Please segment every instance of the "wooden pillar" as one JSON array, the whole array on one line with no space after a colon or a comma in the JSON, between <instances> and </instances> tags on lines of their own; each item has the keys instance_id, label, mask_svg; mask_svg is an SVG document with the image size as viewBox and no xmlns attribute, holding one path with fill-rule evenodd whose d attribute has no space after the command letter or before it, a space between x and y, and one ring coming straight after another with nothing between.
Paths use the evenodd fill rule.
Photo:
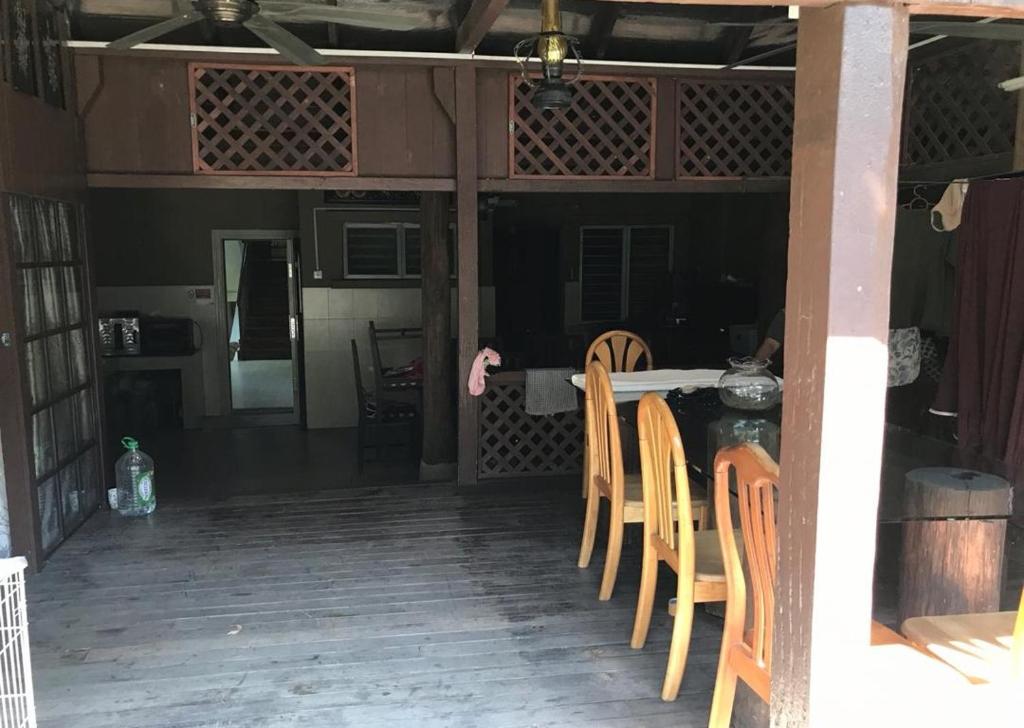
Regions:
<instances>
[{"instance_id":1,"label":"wooden pillar","mask_svg":"<svg viewBox=\"0 0 1024 728\"><path fill-rule=\"evenodd\" d=\"M842 3L825 8L800 8L785 341L786 360L778 536L779 543L778 596L773 644L771 710L773 726L841 725L830 696L850 694L849 661L869 645L874 552L886 389L890 267L894 229L900 125L908 40L908 13L903 6Z\"/></svg>"},{"instance_id":2,"label":"wooden pillar","mask_svg":"<svg viewBox=\"0 0 1024 728\"><path fill-rule=\"evenodd\" d=\"M424 366L422 456L420 467L420 480L448 480L455 476L455 422L451 391L452 362L451 347L451 313L450 266L448 250L449 196L444 192L423 192L420 199L421 285Z\"/></svg>"},{"instance_id":3,"label":"wooden pillar","mask_svg":"<svg viewBox=\"0 0 1024 728\"><path fill-rule=\"evenodd\" d=\"M1024 170L1024 90L1015 92L1017 99L1017 105L1014 144L1012 168L1015 171L1019 171ZM1024 76L1024 42L1021 45L1021 56L1020 73Z\"/></svg>"},{"instance_id":4,"label":"wooden pillar","mask_svg":"<svg viewBox=\"0 0 1024 728\"><path fill-rule=\"evenodd\" d=\"M457 67L455 74L456 98L456 192L458 247L458 452L458 481L459 485L476 484L477 477L478 435L478 401L468 393L467 384L470 368L478 349L479 316L477 135L476 100L476 73L474 67L465 64Z\"/></svg>"}]
</instances>

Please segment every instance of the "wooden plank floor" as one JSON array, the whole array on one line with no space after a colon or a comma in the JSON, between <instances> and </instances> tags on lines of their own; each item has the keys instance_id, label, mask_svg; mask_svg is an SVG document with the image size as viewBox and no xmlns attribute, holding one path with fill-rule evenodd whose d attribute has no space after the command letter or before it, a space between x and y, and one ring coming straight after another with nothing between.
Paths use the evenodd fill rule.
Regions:
<instances>
[{"instance_id":1,"label":"wooden plank floor","mask_svg":"<svg viewBox=\"0 0 1024 728\"><path fill-rule=\"evenodd\" d=\"M577 482L540 486L511 483L458 492L451 486L367 487L309 493L244 495L165 503L147 520L127 520L104 512L91 519L28 584L34 669L41 726L80 728L158 726L162 728L372 726L706 726L720 636L721 622L698 609L687 675L678 702L664 704L658 697L666 660L670 623L663 608L656 609L648 647L638 652L628 647L638 580L638 539L626 547L615 597L604 604L596 599L603 555L586 571L575 566L582 512ZM659 607L665 604L675 579L662 578Z\"/></svg>"}]
</instances>

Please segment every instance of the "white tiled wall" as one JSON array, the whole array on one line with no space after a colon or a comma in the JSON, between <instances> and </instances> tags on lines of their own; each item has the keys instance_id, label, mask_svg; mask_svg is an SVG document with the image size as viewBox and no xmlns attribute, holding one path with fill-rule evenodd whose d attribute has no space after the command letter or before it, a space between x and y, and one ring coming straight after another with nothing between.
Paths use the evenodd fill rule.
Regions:
<instances>
[{"instance_id":1,"label":"white tiled wall","mask_svg":"<svg viewBox=\"0 0 1024 728\"><path fill-rule=\"evenodd\" d=\"M303 291L303 307L305 351L307 425L311 428L354 426L357 422L356 398L350 340L357 340L364 385L369 387L372 380L372 359L369 347L368 324L372 319L379 328L418 327L420 322L420 289L349 289L307 288ZM400 365L421 354L421 340L416 339L407 341L389 341L382 348L383 363L388 366ZM480 289L480 331L483 336L494 335L494 290L488 286ZM453 334L457 325L457 303L454 288L452 292Z\"/></svg>"}]
</instances>

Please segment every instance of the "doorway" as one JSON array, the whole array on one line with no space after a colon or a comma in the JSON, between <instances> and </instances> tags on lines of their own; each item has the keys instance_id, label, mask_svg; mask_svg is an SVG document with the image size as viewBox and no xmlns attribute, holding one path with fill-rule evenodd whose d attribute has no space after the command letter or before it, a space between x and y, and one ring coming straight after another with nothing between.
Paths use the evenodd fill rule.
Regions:
<instances>
[{"instance_id":1,"label":"doorway","mask_svg":"<svg viewBox=\"0 0 1024 728\"><path fill-rule=\"evenodd\" d=\"M295 234L288 231L217 231L214 236L214 263L217 276L216 295L220 314L219 349L223 354L222 382L230 403L229 420L234 425L266 425L297 424L301 422L300 355L300 304Z\"/></svg>"},{"instance_id":2,"label":"doorway","mask_svg":"<svg viewBox=\"0 0 1024 728\"><path fill-rule=\"evenodd\" d=\"M514 368L527 367L563 366L572 363L571 353L567 350L563 331L560 230L552 226L524 224L500 216L496 221L494 237L495 304L496 326L509 357L509 366Z\"/></svg>"}]
</instances>

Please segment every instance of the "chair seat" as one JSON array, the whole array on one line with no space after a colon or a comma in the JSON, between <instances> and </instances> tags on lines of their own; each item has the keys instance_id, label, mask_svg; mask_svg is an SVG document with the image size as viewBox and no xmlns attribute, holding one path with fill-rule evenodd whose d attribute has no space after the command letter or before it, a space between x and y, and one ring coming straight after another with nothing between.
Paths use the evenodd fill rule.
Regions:
<instances>
[{"instance_id":1,"label":"chair seat","mask_svg":"<svg viewBox=\"0 0 1024 728\"><path fill-rule=\"evenodd\" d=\"M624 479L624 517L626 523L636 523L643 522L643 488L642 477L640 473L626 473ZM705 492L700 489L691 486L691 509L695 512L701 508L706 508L709 503ZM675 512L675 502L673 502L673 512Z\"/></svg>"},{"instance_id":2,"label":"chair seat","mask_svg":"<svg viewBox=\"0 0 1024 728\"><path fill-rule=\"evenodd\" d=\"M909 618L902 624L902 632L913 642L956 670L973 683L996 683L1008 680L1011 675L1011 649L1017 612L1005 612Z\"/></svg>"}]
</instances>

